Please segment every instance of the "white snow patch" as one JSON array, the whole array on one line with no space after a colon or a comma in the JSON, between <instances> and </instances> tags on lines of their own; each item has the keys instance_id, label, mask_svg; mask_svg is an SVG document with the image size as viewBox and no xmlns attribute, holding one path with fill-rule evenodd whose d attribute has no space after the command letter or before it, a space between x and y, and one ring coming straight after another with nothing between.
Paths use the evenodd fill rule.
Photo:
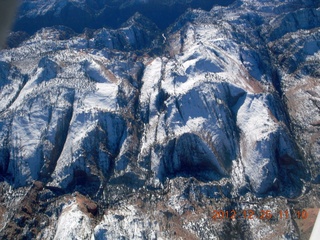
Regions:
<instances>
[{"instance_id":1,"label":"white snow patch","mask_svg":"<svg viewBox=\"0 0 320 240\"><path fill-rule=\"evenodd\" d=\"M76 203L72 203L72 204L65 207L58 221L57 228L54 238L54 240L77 239L75 240L90 239L91 233L91 225L90 218L82 212L81 211Z\"/></svg>"}]
</instances>

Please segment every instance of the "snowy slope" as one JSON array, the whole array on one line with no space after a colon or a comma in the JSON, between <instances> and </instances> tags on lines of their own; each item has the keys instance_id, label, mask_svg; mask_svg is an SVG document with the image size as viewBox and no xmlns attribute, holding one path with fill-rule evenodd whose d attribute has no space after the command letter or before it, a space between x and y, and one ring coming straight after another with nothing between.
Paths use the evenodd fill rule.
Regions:
<instances>
[{"instance_id":1,"label":"snowy slope","mask_svg":"<svg viewBox=\"0 0 320 240\"><path fill-rule=\"evenodd\" d=\"M319 30L320 24L319 3L315 1L245 1L222 5L215 1L211 10L189 9L163 29L142 14L134 13L113 26L101 25L89 26L91 17L103 8L124 9L141 4L128 1L126 5L119 5L119 1L111 1L108 6L105 1L23 1L17 27L31 34L13 47L0 51L0 184L2 192L0 210L3 214L0 227L0 237L7 238L13 236L42 239L228 239L227 232L237 239L265 239L280 235L282 239L300 239L300 231L293 209L314 208L319 207L319 108L320 104L319 73ZM241 218L215 221L211 218L214 210L233 210L240 214L243 210L252 209L258 214L261 210L270 209L275 215L272 221L250 220ZM164 18L170 15L170 7L184 6L186 10L195 1L150 1L161 9ZM83 16L77 29L64 15L73 9L74 16ZM278 219L276 212L292 209L287 219ZM32 25L35 20L45 25ZM12 203L10 195L18 200ZM84 25L96 29L83 29Z\"/></svg>"}]
</instances>

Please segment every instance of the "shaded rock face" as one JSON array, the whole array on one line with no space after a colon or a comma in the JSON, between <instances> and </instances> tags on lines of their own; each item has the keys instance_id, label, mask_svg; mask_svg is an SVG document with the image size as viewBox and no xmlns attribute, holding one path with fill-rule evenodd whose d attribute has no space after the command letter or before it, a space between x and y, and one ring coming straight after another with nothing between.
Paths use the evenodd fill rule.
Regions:
<instances>
[{"instance_id":1,"label":"shaded rock face","mask_svg":"<svg viewBox=\"0 0 320 240\"><path fill-rule=\"evenodd\" d=\"M319 3L315 1L237 1L231 2L189 1L23 1L15 29L23 31L12 33L7 49L0 51L0 181L0 238L52 239L271 239L282 235L284 239L299 239L301 235L295 210L319 207L319 135L319 108L320 104L319 73ZM236 220L228 218L213 220L214 210L237 211ZM261 211L270 210L273 214L272 220L264 221L259 218ZM247 219L240 215L248 209L255 211L256 219ZM276 213L289 209L288 217L281 219Z\"/></svg>"}]
</instances>

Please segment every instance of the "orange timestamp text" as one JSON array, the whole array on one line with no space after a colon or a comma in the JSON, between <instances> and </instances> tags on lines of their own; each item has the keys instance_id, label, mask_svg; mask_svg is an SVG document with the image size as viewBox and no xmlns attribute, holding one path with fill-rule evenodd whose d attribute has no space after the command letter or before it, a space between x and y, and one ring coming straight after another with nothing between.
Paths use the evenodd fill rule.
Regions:
<instances>
[{"instance_id":1,"label":"orange timestamp text","mask_svg":"<svg viewBox=\"0 0 320 240\"><path fill-rule=\"evenodd\" d=\"M288 219L292 217L296 217L298 219L306 219L308 218L308 214L306 210L292 210L290 213L290 210L281 210L275 211L269 210L269 209L256 211L251 209L246 210L213 210L213 212L212 219L216 220L229 219L233 220L234 219L240 219L238 218L247 219L254 219L269 220L273 218L274 219Z\"/></svg>"}]
</instances>

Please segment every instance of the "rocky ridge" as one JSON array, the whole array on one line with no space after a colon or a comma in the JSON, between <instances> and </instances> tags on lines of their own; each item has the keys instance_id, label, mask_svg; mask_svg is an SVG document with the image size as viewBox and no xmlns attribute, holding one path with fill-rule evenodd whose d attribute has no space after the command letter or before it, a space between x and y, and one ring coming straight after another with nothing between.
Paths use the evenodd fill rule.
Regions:
<instances>
[{"instance_id":1,"label":"rocky ridge","mask_svg":"<svg viewBox=\"0 0 320 240\"><path fill-rule=\"evenodd\" d=\"M52 12L58 17L71 6L94 6L99 9L106 5L102 2L66 1L37 2L37 13L30 10L32 1L24 1L16 28L28 32L21 38L9 38L10 48L0 51L0 135L1 213L0 236L4 238L45 239L180 239L264 239L276 237L283 239L302 239L307 236L299 230L296 210L319 207L319 86L318 82L320 7L316 1L236 1L225 6L213 6L212 10L189 9L164 29L138 12L117 28L76 29L71 26L51 26L64 23L50 22L50 26L36 26L37 30L20 25L28 17L37 21ZM273 220L245 219L240 217L241 211L253 209L259 215L260 211L270 209L274 214ZM237 210L238 219L212 220L213 210ZM277 212L290 210L288 219L280 219ZM187 2L164 1L164 5L180 4L188 6Z\"/></svg>"}]
</instances>

